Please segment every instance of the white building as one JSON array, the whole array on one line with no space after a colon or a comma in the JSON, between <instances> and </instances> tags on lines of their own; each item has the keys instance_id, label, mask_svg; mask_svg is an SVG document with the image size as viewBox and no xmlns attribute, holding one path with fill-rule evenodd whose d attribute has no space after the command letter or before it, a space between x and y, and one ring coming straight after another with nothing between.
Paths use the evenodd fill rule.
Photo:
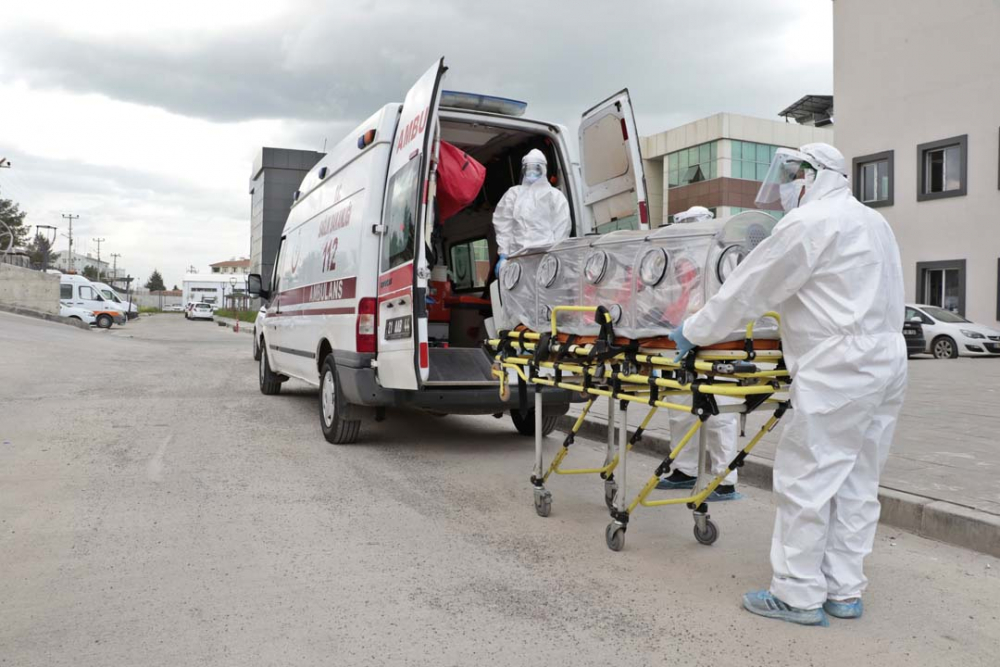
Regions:
<instances>
[{"instance_id":1,"label":"white building","mask_svg":"<svg viewBox=\"0 0 1000 667\"><path fill-rule=\"evenodd\" d=\"M249 273L250 259L246 258L232 259L215 263L210 265L211 272L214 274L233 274L244 275Z\"/></svg>"},{"instance_id":2,"label":"white building","mask_svg":"<svg viewBox=\"0 0 1000 667\"><path fill-rule=\"evenodd\" d=\"M852 164L852 183L856 196L881 212L893 227L901 249L907 300L951 308L972 320L992 326L1000 320L1000 131L1000 4L994 0L939 1L935 0L834 0L833 5L834 27L834 81L837 104L837 145Z\"/></svg>"},{"instance_id":3,"label":"white building","mask_svg":"<svg viewBox=\"0 0 1000 667\"><path fill-rule=\"evenodd\" d=\"M826 100L832 107L832 98L820 96L807 96L781 113L809 124L763 119L722 112L663 132L641 138L651 225L658 226L669 221L672 215L696 205L708 207L719 217L731 215L755 207L754 200L776 149L780 147L798 147L807 143L819 141L833 143L833 126L815 126L829 121L829 115L800 113L799 108L808 100ZM782 211L776 210L774 214L779 218ZM613 225L600 231L610 231Z\"/></svg>"},{"instance_id":4,"label":"white building","mask_svg":"<svg viewBox=\"0 0 1000 667\"><path fill-rule=\"evenodd\" d=\"M108 262L103 260L99 261L96 257L89 254L84 255L73 251L72 256L72 269L77 273L82 274L85 267L90 266L98 270L101 275L110 277L112 272L112 266ZM64 272L69 271L70 265L70 252L67 250L53 250L53 252L58 252L60 256L50 265ZM120 274L123 268L118 267Z\"/></svg>"},{"instance_id":5,"label":"white building","mask_svg":"<svg viewBox=\"0 0 1000 667\"><path fill-rule=\"evenodd\" d=\"M189 273L184 276L182 288L184 303L193 302L205 302L219 307L230 306L233 293L240 296L246 293L246 275L215 274L211 273L205 274ZM231 281L235 279L235 286Z\"/></svg>"}]
</instances>

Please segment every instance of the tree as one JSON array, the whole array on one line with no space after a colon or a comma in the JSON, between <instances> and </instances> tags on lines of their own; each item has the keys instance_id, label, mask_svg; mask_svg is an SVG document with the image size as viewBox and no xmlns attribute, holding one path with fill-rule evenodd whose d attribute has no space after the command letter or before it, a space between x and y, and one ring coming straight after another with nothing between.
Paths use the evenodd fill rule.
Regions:
<instances>
[{"instance_id":1,"label":"tree","mask_svg":"<svg viewBox=\"0 0 1000 667\"><path fill-rule=\"evenodd\" d=\"M46 252L47 254L47 261L49 266L55 264L61 253L52 252L51 248L52 244L45 234L37 233L28 248L30 255L31 262L37 266L44 266L46 262Z\"/></svg>"},{"instance_id":2,"label":"tree","mask_svg":"<svg viewBox=\"0 0 1000 667\"><path fill-rule=\"evenodd\" d=\"M144 287L152 291L162 291L166 289L161 275L155 268L154 270L145 284Z\"/></svg>"},{"instance_id":3,"label":"tree","mask_svg":"<svg viewBox=\"0 0 1000 667\"><path fill-rule=\"evenodd\" d=\"M82 275L90 280L95 281L99 281L99 273L97 268L92 265L86 265L82 271Z\"/></svg>"},{"instance_id":4,"label":"tree","mask_svg":"<svg viewBox=\"0 0 1000 667\"><path fill-rule=\"evenodd\" d=\"M177 285L175 283L172 289L174 291L178 291L179 289Z\"/></svg>"},{"instance_id":5,"label":"tree","mask_svg":"<svg viewBox=\"0 0 1000 667\"><path fill-rule=\"evenodd\" d=\"M24 244L29 234L29 228L23 223L27 213L20 210L19 205L8 199L0 199L0 222L5 224L13 235L13 246L20 246Z\"/></svg>"}]
</instances>

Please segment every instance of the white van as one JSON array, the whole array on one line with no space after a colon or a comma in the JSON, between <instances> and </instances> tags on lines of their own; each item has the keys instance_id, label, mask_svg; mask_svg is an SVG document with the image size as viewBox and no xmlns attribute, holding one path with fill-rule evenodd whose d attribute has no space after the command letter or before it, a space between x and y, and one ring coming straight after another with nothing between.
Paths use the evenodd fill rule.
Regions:
<instances>
[{"instance_id":1,"label":"white van","mask_svg":"<svg viewBox=\"0 0 1000 667\"><path fill-rule=\"evenodd\" d=\"M110 303L124 313L127 319L135 319L138 315L138 308L136 304L124 298L111 286L102 282L92 281L92 283Z\"/></svg>"},{"instance_id":2,"label":"white van","mask_svg":"<svg viewBox=\"0 0 1000 667\"><path fill-rule=\"evenodd\" d=\"M120 325L125 323L126 317L122 310L105 298L91 281L82 275L70 274L63 274L60 278L60 301L62 305L80 308L93 312L95 317L95 325L101 328L109 328L116 323Z\"/></svg>"},{"instance_id":3,"label":"white van","mask_svg":"<svg viewBox=\"0 0 1000 667\"><path fill-rule=\"evenodd\" d=\"M463 93L441 93L446 68L442 58L417 81L402 103L385 105L339 143L308 173L295 195L268 286L259 274L249 275L249 291L270 301L259 331L259 382L262 393L275 394L290 376L320 387L320 422L327 441L346 444L357 439L361 420L374 408L379 417L387 406L414 406L437 413L496 414L509 410L518 432L534 434L531 387L515 388L507 402L501 400L488 355L481 349L492 307L485 286L498 257L492 224L493 208L508 188L520 182L521 157L534 147L546 153L551 180L570 203L574 235L647 225L645 186L635 124L627 89L584 112L580 130L581 179L572 161L566 127L520 117L526 105L511 100ZM435 223L436 165L441 140L459 147L486 167L486 180L475 202L440 226ZM550 432L574 398L568 391L547 389L543 431ZM438 297L429 308L427 296L433 292Z\"/></svg>"}]
</instances>

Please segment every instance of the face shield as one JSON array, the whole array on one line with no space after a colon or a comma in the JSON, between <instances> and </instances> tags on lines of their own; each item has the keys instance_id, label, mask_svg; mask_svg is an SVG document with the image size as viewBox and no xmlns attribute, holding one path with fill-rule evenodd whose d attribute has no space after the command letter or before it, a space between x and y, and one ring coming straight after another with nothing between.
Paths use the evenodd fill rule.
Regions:
<instances>
[{"instance_id":1,"label":"face shield","mask_svg":"<svg viewBox=\"0 0 1000 667\"><path fill-rule=\"evenodd\" d=\"M521 181L522 185L530 185L537 181L545 176L546 167L545 164L539 163L525 163L522 167Z\"/></svg>"},{"instance_id":2,"label":"face shield","mask_svg":"<svg viewBox=\"0 0 1000 667\"><path fill-rule=\"evenodd\" d=\"M756 205L760 208L768 208L779 201L785 211L789 211L797 206L803 188L812 184L816 172L807 155L793 149L778 148L755 200Z\"/></svg>"}]
</instances>

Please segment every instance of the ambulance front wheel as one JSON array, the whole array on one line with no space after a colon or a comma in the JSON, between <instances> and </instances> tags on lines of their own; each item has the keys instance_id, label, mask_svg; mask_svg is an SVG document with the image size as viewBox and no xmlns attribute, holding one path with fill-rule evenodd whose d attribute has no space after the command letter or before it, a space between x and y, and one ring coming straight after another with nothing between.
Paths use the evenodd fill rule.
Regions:
<instances>
[{"instance_id":1,"label":"ambulance front wheel","mask_svg":"<svg viewBox=\"0 0 1000 667\"><path fill-rule=\"evenodd\" d=\"M319 407L321 427L326 440L332 444L352 444L357 441L360 430L361 421L357 419L349 420L345 418L349 407L346 402L340 389L340 383L333 354L329 354L323 362L319 398Z\"/></svg>"}]
</instances>

